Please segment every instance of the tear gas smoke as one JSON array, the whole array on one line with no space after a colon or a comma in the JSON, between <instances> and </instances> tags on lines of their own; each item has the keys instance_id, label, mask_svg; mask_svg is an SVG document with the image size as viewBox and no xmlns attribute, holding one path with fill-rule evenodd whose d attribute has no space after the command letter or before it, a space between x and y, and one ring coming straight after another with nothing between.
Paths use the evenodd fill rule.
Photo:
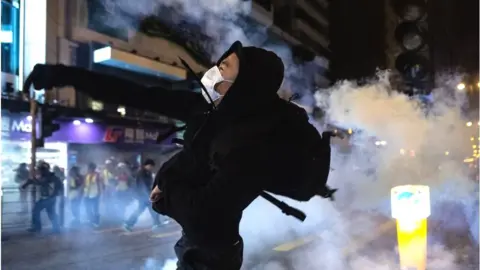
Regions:
<instances>
[{"instance_id":1,"label":"tear gas smoke","mask_svg":"<svg viewBox=\"0 0 480 270\"><path fill-rule=\"evenodd\" d=\"M288 203L305 211L309 218L302 224L295 220L285 216L265 201L258 199L245 211L240 230L245 240L245 269L324 269L328 270L349 269L359 270L384 269L398 269L397 256L393 250L386 250L381 254L368 254L368 250L359 251L351 246L360 237L375 238L380 220L389 219L389 203L390 187L401 184L423 184L431 186L433 211L430 221L442 220L442 215L435 211L445 202L457 202L468 215L478 205L475 183L470 180L462 162L465 157L471 156L470 132L478 133L478 129L466 129L461 109L464 102L461 96L454 95L444 89L439 89L434 92L432 103L425 107L419 100L411 99L392 90L384 76L379 76L379 80L364 86L359 86L352 82L343 82L326 91L316 93L315 98L318 106L326 111L326 123L355 130L348 143L349 149L348 153L334 146L332 150L332 166L334 170L330 175L329 184L340 189L335 203L316 198L305 204L284 199ZM166 7L176 11L163 18L173 25L185 20L198 25L212 41L202 44L214 60L237 39L248 45L262 46L274 51L285 60L287 81L292 77L301 78L309 70L294 64L289 48L279 45L265 45L264 29L257 26L252 30L238 22L249 9L245 2L236 0L207 0L203 1L183 0L158 1L154 0L122 1L104 1L114 5L116 9L138 17L156 14ZM456 255L440 242L429 249L429 269L458 269L454 259ZM287 255L280 253L281 259L271 257L272 247L281 242L312 235L316 238L311 244ZM106 23L132 27L131 21L117 15L107 19ZM163 269L167 270L174 266L174 261L168 260ZM376 139L386 141L385 145L374 145ZM445 219L447 227L451 221Z\"/></svg>"},{"instance_id":2,"label":"tear gas smoke","mask_svg":"<svg viewBox=\"0 0 480 270\"><path fill-rule=\"evenodd\" d=\"M305 211L308 217L303 225L278 213L269 204L258 199L246 210L242 224L242 232L245 237L247 260L260 261L254 254L265 253L265 246L270 247L276 243L316 234L319 239L311 247L307 247L288 260L291 269L398 269L397 256L393 250L367 257L354 249L346 250L358 237L370 235L374 239L379 227L378 217L389 217L390 189L396 185L409 184L421 184L431 186L432 216L428 219L434 223L443 222L442 228L465 233L469 228L465 217L475 216L478 209L478 185L468 176L468 169L463 162L463 158L471 156L472 150L471 136L478 137L478 129L468 128L461 109L465 103L465 98L444 89L436 89L432 97L432 103L427 106L416 100L391 90L383 75L379 80L368 85L359 86L351 82L343 82L326 91L316 93L317 105L326 111L326 122L341 127L355 129L349 141L350 151L345 153L334 146L332 156L332 171L329 181L330 185L340 189L335 203L315 198L307 203L298 203L285 199L291 204ZM461 269L455 263L456 257L436 235L429 251L429 269ZM446 210L445 203L457 205L455 216ZM474 218L471 227L472 233L479 232ZM386 141L385 145L375 146L375 140ZM258 269L267 269L267 265L261 264ZM407 155L403 155L401 149L406 150ZM464 213L458 214L459 208Z\"/></svg>"},{"instance_id":3,"label":"tear gas smoke","mask_svg":"<svg viewBox=\"0 0 480 270\"><path fill-rule=\"evenodd\" d=\"M187 33L188 39L199 45L209 56L212 62L217 60L220 55L227 50L232 43L238 40L246 46L257 46L273 51L282 58L285 65L285 80L282 88L302 95L302 104L313 106L314 101L312 96L314 79L312 70L319 70L313 63L299 65L295 63L290 49L285 42L278 38L276 40L267 34L267 27L256 23L252 23L252 19L247 18L251 8L251 1L229 0L205 0L201 1L191 0L169 0L165 1L155 0L141 0L137 1L117 0L100 0L107 9L111 10L110 15L103 15L102 21L111 27L135 30L142 18L152 15L157 15L159 20L176 29L195 28ZM205 35L196 35L200 31ZM322 58L317 61L323 63Z\"/></svg>"},{"instance_id":4,"label":"tear gas smoke","mask_svg":"<svg viewBox=\"0 0 480 270\"><path fill-rule=\"evenodd\" d=\"M428 219L433 223L444 222L441 228L463 233L469 229L462 214L455 216L446 212L445 203L458 205L454 211L462 210L466 216L473 216L478 207L476 183L470 179L463 159L471 155L472 147L468 139L472 136L478 137L478 130L464 126L467 121L462 115L463 97L453 95L445 89L435 89L430 106L425 106L419 101L393 91L384 79L360 87L353 82L344 82L327 91L316 94L317 105L325 109L328 123L355 130L349 141L350 150L347 154L333 146L332 166L335 170L330 174L329 184L340 189L335 203L316 198L307 203L300 203L284 198L288 203L305 211L309 217L302 225L295 220L285 216L267 202L258 199L245 211L240 230L245 240L245 269L324 269L328 270L347 269L398 269L397 255L393 249L373 256L365 256L369 252L346 248L360 237L375 238L379 225L378 218L389 217L390 188L403 184L422 184L430 186L432 195L432 216ZM429 251L429 269L462 269L456 263L457 255L439 239L434 236ZM270 249L279 243L313 235L318 239L293 255L280 255L281 259L266 257ZM386 145L378 146L373 142L378 139L386 141ZM402 155L401 149L406 149L406 155ZM479 231L474 226L472 232ZM396 239L394 234L390 239Z\"/></svg>"}]
</instances>

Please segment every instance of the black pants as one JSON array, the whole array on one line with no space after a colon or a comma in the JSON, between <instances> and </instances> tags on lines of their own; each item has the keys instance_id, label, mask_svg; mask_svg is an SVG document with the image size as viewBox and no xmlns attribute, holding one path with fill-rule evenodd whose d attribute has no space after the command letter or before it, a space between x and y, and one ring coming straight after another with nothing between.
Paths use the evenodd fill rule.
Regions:
<instances>
[{"instance_id":1,"label":"black pants","mask_svg":"<svg viewBox=\"0 0 480 270\"><path fill-rule=\"evenodd\" d=\"M51 198L47 198L38 200L34 205L34 207L32 211L32 229L39 231L42 229L41 218L41 212L44 208L45 209L50 220L52 224L52 227L54 231L58 231L60 229L57 217L56 208L55 210L56 203L56 199L57 198L53 197Z\"/></svg>"},{"instance_id":2,"label":"black pants","mask_svg":"<svg viewBox=\"0 0 480 270\"><path fill-rule=\"evenodd\" d=\"M100 204L99 196L92 198L85 198L85 205L86 213L88 217L89 221L95 224L99 224L100 219L99 208L99 202Z\"/></svg>"},{"instance_id":3,"label":"black pants","mask_svg":"<svg viewBox=\"0 0 480 270\"><path fill-rule=\"evenodd\" d=\"M132 213L126 222L127 226L134 226L141 214L148 208L148 210L151 216L154 225L160 225L159 215L152 209L151 204L149 201L138 200L138 206L136 210Z\"/></svg>"},{"instance_id":4,"label":"black pants","mask_svg":"<svg viewBox=\"0 0 480 270\"><path fill-rule=\"evenodd\" d=\"M174 247L178 259L177 270L238 270L241 268L243 261L243 241L240 236L238 242L234 243L230 246L227 246L223 248L204 248L196 245L190 242L184 234Z\"/></svg>"}]
</instances>

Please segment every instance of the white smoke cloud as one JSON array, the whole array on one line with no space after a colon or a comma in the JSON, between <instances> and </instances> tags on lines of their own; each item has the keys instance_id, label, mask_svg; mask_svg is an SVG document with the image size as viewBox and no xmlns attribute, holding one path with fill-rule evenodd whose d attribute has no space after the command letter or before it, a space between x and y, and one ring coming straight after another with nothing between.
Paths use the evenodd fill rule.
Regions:
<instances>
[{"instance_id":1,"label":"white smoke cloud","mask_svg":"<svg viewBox=\"0 0 480 270\"><path fill-rule=\"evenodd\" d=\"M267 27L259 24L253 25L245 21L251 9L251 1L235 0L168 0L164 1L158 0L140 0L136 1L120 0L101 0L104 6L110 6L112 13L103 17L102 21L111 27L135 30L141 18L151 15L162 14L162 19L172 25L178 25L183 21L200 26L201 31L211 40L207 41L195 39L210 56L212 61L216 61L235 41L240 40L244 46L257 46L273 51L282 58L285 65L285 79L283 88L288 89L293 93L302 94L304 104L313 105L313 76L304 76L308 70L307 65L299 65L294 62L290 48L285 44L272 43L266 35ZM167 13L160 13L166 9L170 9ZM138 20L132 21L132 16Z\"/></svg>"},{"instance_id":2,"label":"white smoke cloud","mask_svg":"<svg viewBox=\"0 0 480 270\"><path fill-rule=\"evenodd\" d=\"M469 175L469 169L462 160L472 156L472 145L478 145L478 127L467 127L466 122L475 119L466 119L462 110L465 101L464 97L446 89L435 89L431 104L427 106L418 100L410 98L392 90L387 80L381 77L378 81L361 87L352 82L344 82L316 95L317 105L326 111L326 123L354 130L348 152L337 146L333 146L332 161L333 171L330 176L329 184L340 189L334 203L320 199L313 199L306 204L284 199L291 205L303 210L308 216L304 224L284 216L272 206L259 199L246 209L241 226L246 245L246 269L265 269L269 265L286 265L275 260L259 259L255 255L273 247L276 243L316 235L317 240L293 253L284 255L290 266L285 269L359 269L398 269L398 256L392 249L373 256L366 256L354 249L350 251L346 260L347 247L360 238L378 239L379 224L390 216L390 189L396 185L413 184L428 185L431 189L432 216L428 219L435 224L442 222L442 228L466 234L470 225L473 237L478 237L478 185ZM457 254L437 243L429 247L429 269L463 269L455 263ZM456 215L446 212L445 204L458 206L452 210ZM386 145L375 146L375 140L387 141ZM469 141L471 137L475 138L474 142Z\"/></svg>"},{"instance_id":3,"label":"white smoke cloud","mask_svg":"<svg viewBox=\"0 0 480 270\"><path fill-rule=\"evenodd\" d=\"M104 22L113 27L126 27L133 28L132 21L125 18L126 16L131 15L139 19L147 16L160 14L162 9L172 8L174 12L169 14L170 18L162 18L173 24L179 23L181 19L201 26L203 33L214 41L214 46L206 48L212 55L213 59L219 57L234 41L239 40L244 44L249 45L253 42L252 37L247 37L246 31L250 29L244 29L239 25L237 20L240 16L249 12L250 8L250 3L246 1L232 0L205 0L201 1L195 0L140 0L136 1L118 0L101 0L105 6L112 6L117 11ZM121 16L122 13L129 15ZM196 40L201 44L204 42Z\"/></svg>"},{"instance_id":4,"label":"white smoke cloud","mask_svg":"<svg viewBox=\"0 0 480 270\"><path fill-rule=\"evenodd\" d=\"M177 260L173 259L167 259L165 263L164 264L161 269L164 270L176 270L177 268Z\"/></svg>"},{"instance_id":5,"label":"white smoke cloud","mask_svg":"<svg viewBox=\"0 0 480 270\"><path fill-rule=\"evenodd\" d=\"M325 109L328 121L342 127L352 128L358 131L352 138L352 144L355 149L350 156L351 164L361 168L375 168L375 173L367 178L376 181L357 181L353 188L368 199L356 201L358 207L375 206L392 187L402 184L424 184L430 186L435 196L440 196L438 200L452 200L465 202L471 198L475 184L469 177L463 159L472 156L472 142L468 139L478 133L478 128L467 127L459 105L451 95L447 95L449 99L445 99L445 89L439 89L434 92L432 104L427 108L418 101L394 91L389 91L388 86L383 82L362 86L357 86L347 82L338 85L327 94L317 94L318 105ZM376 147L373 143L372 137L386 141L386 146ZM407 154L401 155L402 148ZM363 158L359 158L354 154L360 154ZM408 155L414 153L415 157Z\"/></svg>"}]
</instances>

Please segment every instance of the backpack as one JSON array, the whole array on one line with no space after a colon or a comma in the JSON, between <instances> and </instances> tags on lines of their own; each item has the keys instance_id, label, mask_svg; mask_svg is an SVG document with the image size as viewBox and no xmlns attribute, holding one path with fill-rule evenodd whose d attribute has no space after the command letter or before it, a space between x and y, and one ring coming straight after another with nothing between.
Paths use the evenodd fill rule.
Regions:
<instances>
[{"instance_id":1,"label":"backpack","mask_svg":"<svg viewBox=\"0 0 480 270\"><path fill-rule=\"evenodd\" d=\"M50 176L53 184L53 196L63 196L64 188L63 181L58 177L54 174L52 172Z\"/></svg>"},{"instance_id":2,"label":"backpack","mask_svg":"<svg viewBox=\"0 0 480 270\"><path fill-rule=\"evenodd\" d=\"M272 175L276 180L273 186L267 187L265 191L290 198L299 201L308 201L313 197L318 195L327 198L333 199L333 193L337 190L328 188L327 183L330 167L330 160L331 156L330 138L333 134L325 131L321 136L318 131L309 121L306 111L295 104L288 101L282 100L280 104L280 113L273 114L258 118L245 124L239 124L223 132L213 141L210 151L211 166L215 166L219 159L226 156L231 150L250 144L256 140L268 138L269 143L277 145L272 156L276 157L275 162L275 168L272 167Z\"/></svg>"}]
</instances>

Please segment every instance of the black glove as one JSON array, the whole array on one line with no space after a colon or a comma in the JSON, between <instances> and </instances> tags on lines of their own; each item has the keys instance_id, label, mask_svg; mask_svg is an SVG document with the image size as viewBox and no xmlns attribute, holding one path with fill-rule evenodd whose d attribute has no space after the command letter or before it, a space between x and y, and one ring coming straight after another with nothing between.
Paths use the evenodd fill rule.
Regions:
<instances>
[{"instance_id":1,"label":"black glove","mask_svg":"<svg viewBox=\"0 0 480 270\"><path fill-rule=\"evenodd\" d=\"M339 189L331 189L330 187L326 186L317 194L324 198L327 198L333 201L335 200L334 195L334 193Z\"/></svg>"},{"instance_id":2,"label":"black glove","mask_svg":"<svg viewBox=\"0 0 480 270\"><path fill-rule=\"evenodd\" d=\"M49 89L55 87L60 87L66 85L65 80L65 76L64 71L66 67L63 65L41 64L36 64L34 68L30 75L33 85L36 90L45 89Z\"/></svg>"}]
</instances>

